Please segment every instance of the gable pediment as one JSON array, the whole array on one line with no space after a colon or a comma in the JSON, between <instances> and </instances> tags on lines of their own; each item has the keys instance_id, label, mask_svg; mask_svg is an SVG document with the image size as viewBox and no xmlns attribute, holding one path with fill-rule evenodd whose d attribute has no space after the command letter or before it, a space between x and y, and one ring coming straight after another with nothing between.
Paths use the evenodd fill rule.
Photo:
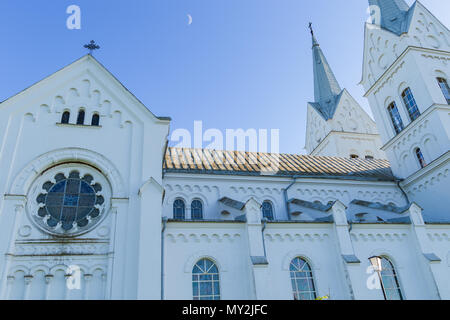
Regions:
<instances>
[{"instance_id":1,"label":"gable pediment","mask_svg":"<svg viewBox=\"0 0 450 320\"><path fill-rule=\"evenodd\" d=\"M330 125L334 131L355 132L361 133L378 134L375 122L359 104L354 99L346 89L345 89L339 100L336 107L336 111L334 117L330 121Z\"/></svg>"},{"instance_id":2,"label":"gable pediment","mask_svg":"<svg viewBox=\"0 0 450 320\"><path fill-rule=\"evenodd\" d=\"M84 109L87 115L97 113L102 117L117 117L120 125L128 121L136 123L144 120L154 122L169 122L171 118L163 117L156 117L134 96L105 68L91 55L87 55L35 84L0 104L0 109L6 110L10 109L10 113L23 113L30 114L35 120L41 110L53 115L59 115L66 111L76 114L80 108Z\"/></svg>"}]
</instances>

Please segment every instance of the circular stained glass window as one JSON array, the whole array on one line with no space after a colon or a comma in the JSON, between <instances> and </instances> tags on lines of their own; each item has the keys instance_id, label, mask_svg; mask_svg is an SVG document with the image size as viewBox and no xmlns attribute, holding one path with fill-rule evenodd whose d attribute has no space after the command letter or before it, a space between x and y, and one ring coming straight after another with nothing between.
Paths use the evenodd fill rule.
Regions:
<instances>
[{"instance_id":1,"label":"circular stained glass window","mask_svg":"<svg viewBox=\"0 0 450 320\"><path fill-rule=\"evenodd\" d=\"M80 171L72 171L68 174L60 173L56 174L52 180L42 184L42 192L38 194L36 200L39 206L37 214L44 226L53 230L60 229L65 233L83 230L96 221L98 221L103 210L105 200L102 194L102 187L99 182L95 182L93 176L87 173L80 177Z\"/></svg>"}]
</instances>

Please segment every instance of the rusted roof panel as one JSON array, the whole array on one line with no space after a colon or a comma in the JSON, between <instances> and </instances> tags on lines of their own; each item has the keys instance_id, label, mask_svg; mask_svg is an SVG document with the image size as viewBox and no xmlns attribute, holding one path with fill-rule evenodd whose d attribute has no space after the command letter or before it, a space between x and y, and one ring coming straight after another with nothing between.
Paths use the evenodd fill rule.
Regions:
<instances>
[{"instance_id":1,"label":"rusted roof panel","mask_svg":"<svg viewBox=\"0 0 450 320\"><path fill-rule=\"evenodd\" d=\"M178 148L168 148L164 163L164 172L207 174L238 175L265 175L269 174L275 176L307 176L330 177L349 179L366 179L388 181L395 180L387 160L374 160L352 159L332 157L286 154L264 153L233 151L225 151L202 149Z\"/></svg>"}]
</instances>

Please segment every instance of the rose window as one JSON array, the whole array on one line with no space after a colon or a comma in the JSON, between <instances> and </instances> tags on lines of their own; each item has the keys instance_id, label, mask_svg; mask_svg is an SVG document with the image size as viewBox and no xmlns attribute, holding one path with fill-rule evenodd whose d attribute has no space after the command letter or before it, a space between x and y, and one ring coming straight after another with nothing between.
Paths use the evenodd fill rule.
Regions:
<instances>
[{"instance_id":1,"label":"rose window","mask_svg":"<svg viewBox=\"0 0 450 320\"><path fill-rule=\"evenodd\" d=\"M37 208L34 211L35 220L43 227L49 231L61 234L71 234L86 230L99 221L104 211L106 194L104 188L101 183L104 180L96 181L93 176L88 172L79 173L81 170L66 169L64 173L60 171L39 183L39 190L36 197Z\"/></svg>"}]
</instances>

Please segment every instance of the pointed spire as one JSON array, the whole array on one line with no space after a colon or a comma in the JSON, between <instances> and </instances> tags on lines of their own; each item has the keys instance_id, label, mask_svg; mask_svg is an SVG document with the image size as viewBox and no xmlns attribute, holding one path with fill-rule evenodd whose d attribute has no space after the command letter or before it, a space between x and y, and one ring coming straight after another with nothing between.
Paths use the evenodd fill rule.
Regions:
<instances>
[{"instance_id":1,"label":"pointed spire","mask_svg":"<svg viewBox=\"0 0 450 320\"><path fill-rule=\"evenodd\" d=\"M383 28L392 32L399 35L407 31L408 25L408 12L410 8L407 3L403 0L369 0L369 4L371 7L371 13L373 19L373 23L378 24ZM376 6L374 8L371 6Z\"/></svg>"},{"instance_id":2,"label":"pointed spire","mask_svg":"<svg viewBox=\"0 0 450 320\"><path fill-rule=\"evenodd\" d=\"M327 120L333 117L336 106L336 101L342 90L331 68L326 59L314 34L311 22L309 27L311 31L312 40L313 60L314 84L315 105L321 110L318 110Z\"/></svg>"},{"instance_id":3,"label":"pointed spire","mask_svg":"<svg viewBox=\"0 0 450 320\"><path fill-rule=\"evenodd\" d=\"M312 39L312 43L313 47L315 46L319 46L319 45L314 35L314 32L312 27L312 23L310 21L309 26L309 28L311 33Z\"/></svg>"}]
</instances>

